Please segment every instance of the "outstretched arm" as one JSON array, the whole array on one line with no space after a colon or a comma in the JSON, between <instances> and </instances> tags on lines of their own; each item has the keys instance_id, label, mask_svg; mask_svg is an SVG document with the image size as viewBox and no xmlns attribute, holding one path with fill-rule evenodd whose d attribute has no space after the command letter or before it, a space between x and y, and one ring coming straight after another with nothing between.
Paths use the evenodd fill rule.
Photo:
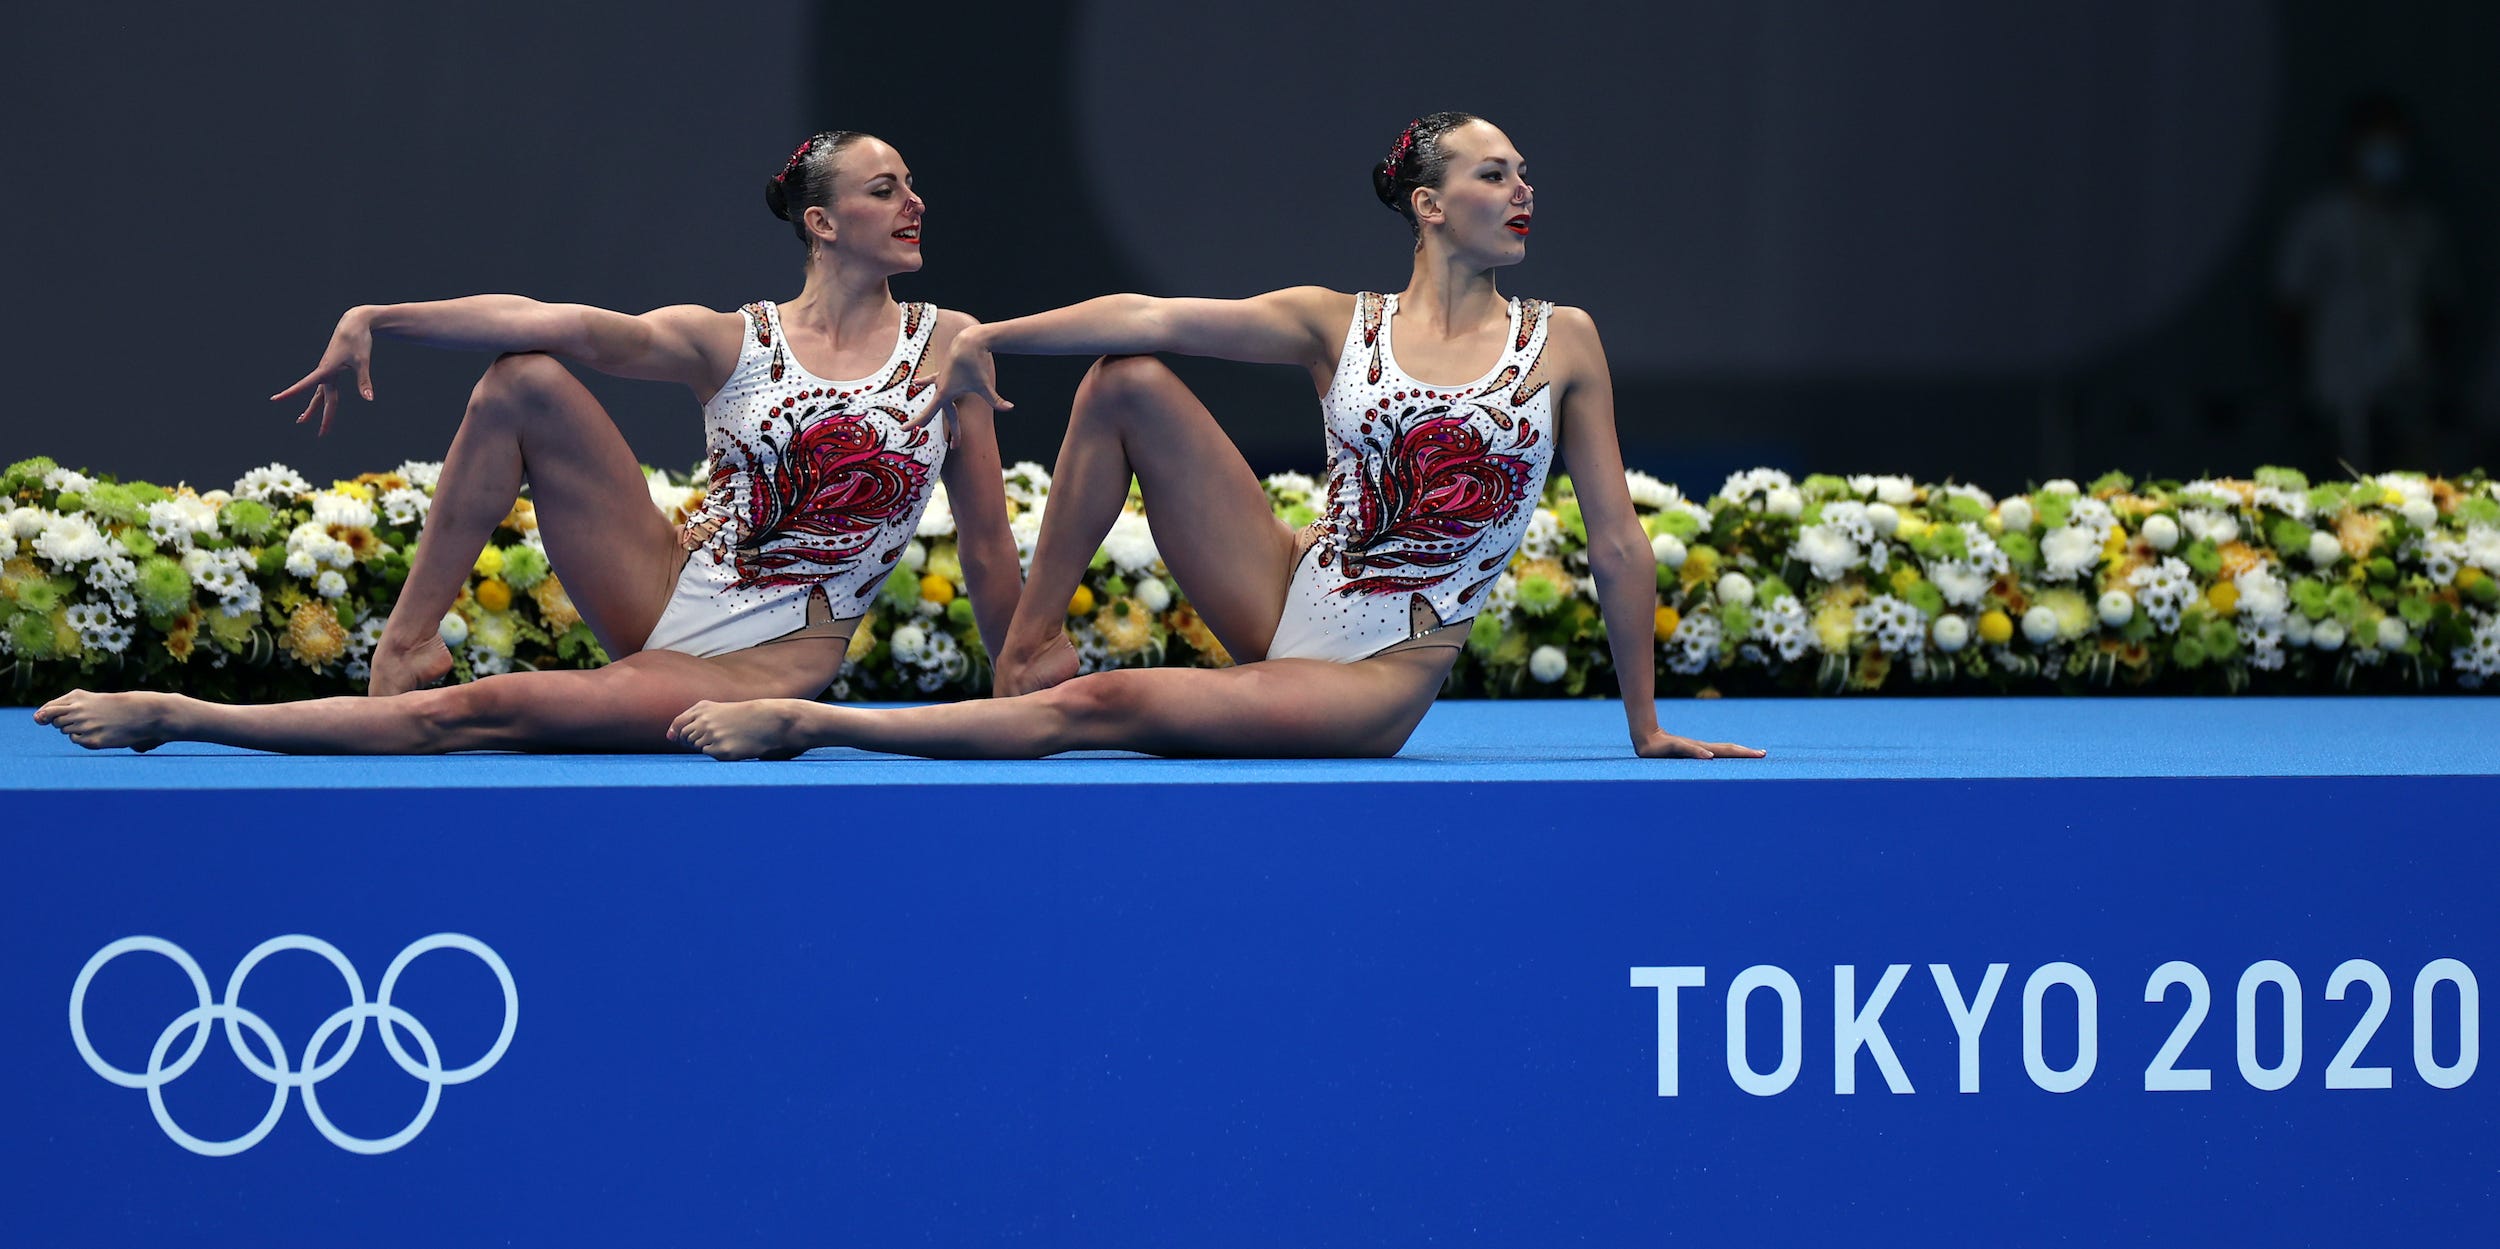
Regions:
<instances>
[{"instance_id":1,"label":"outstretched arm","mask_svg":"<svg viewBox=\"0 0 2500 1249\"><path fill-rule=\"evenodd\" d=\"M949 358L944 399L966 394L978 396L1004 411L1013 407L997 394L992 353L1051 355L1126 355L1168 352L1256 363L1297 364L1318 368L1334 363L1338 336L1351 314L1351 296L1318 287L1295 287L1237 300L1153 297L1135 294L1105 296L1047 312L978 326L955 339Z\"/></svg>"},{"instance_id":2,"label":"outstretched arm","mask_svg":"<svg viewBox=\"0 0 2500 1249\"><path fill-rule=\"evenodd\" d=\"M1728 743L1704 743L1668 734L1658 726L1655 702L1656 563L1629 496L1615 426L1610 376L1593 320L1578 307L1556 307L1549 332L1560 370L1561 448L1578 496L1588 541L1588 558L1598 594L1633 747L1641 757L1762 757L1763 751Z\"/></svg>"},{"instance_id":3,"label":"outstretched arm","mask_svg":"<svg viewBox=\"0 0 2500 1249\"><path fill-rule=\"evenodd\" d=\"M343 315L318 365L300 381L271 397L277 402L305 396L309 402L298 423L320 416L320 430L326 433L343 392L350 390L369 401L374 397L370 366L373 339L378 335L402 338L432 346L503 353L544 352L612 375L647 380L675 381L706 395L721 386L735 365L744 332L738 315L694 306L669 306L636 316L577 304L549 304L518 295L480 295L440 301L355 307Z\"/></svg>"}]
</instances>

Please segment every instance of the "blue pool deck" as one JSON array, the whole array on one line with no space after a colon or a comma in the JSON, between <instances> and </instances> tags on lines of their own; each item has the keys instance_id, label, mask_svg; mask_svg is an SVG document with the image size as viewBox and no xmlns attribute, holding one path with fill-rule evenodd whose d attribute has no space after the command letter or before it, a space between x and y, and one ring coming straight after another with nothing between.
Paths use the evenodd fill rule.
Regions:
<instances>
[{"instance_id":1,"label":"blue pool deck","mask_svg":"<svg viewBox=\"0 0 2500 1249\"><path fill-rule=\"evenodd\" d=\"M1647 761L1629 754L1619 704L1599 701L1442 702L1434 707L1400 755L1388 760L1165 760L1107 752L1008 762L929 761L823 749L791 762L723 764L692 756L541 756L474 754L441 758L286 758L214 746L174 743L149 754L82 751L20 709L0 709L0 791L778 786L1290 784L1590 781L1699 782L2253 777L2484 776L2500 774L2500 698L2288 698L2284 699L1957 698L1840 700L1796 699L1669 701L1659 707L1669 732L1762 747L1764 760Z\"/></svg>"}]
</instances>

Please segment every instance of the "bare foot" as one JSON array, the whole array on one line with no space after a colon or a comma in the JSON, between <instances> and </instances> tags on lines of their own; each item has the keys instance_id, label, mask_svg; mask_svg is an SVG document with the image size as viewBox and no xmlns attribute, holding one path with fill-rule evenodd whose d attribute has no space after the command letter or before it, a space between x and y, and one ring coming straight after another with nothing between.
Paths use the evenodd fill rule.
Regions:
<instances>
[{"instance_id":1,"label":"bare foot","mask_svg":"<svg viewBox=\"0 0 2500 1249\"><path fill-rule=\"evenodd\" d=\"M383 697L428 687L443 679L452 670L453 658L437 633L429 631L413 643L400 643L386 635L377 645L370 662L369 696Z\"/></svg>"},{"instance_id":2,"label":"bare foot","mask_svg":"<svg viewBox=\"0 0 2500 1249\"><path fill-rule=\"evenodd\" d=\"M141 753L155 748L166 740L166 715L173 707L175 696L153 693L101 694L75 690L43 705L35 714L36 723L54 726L78 745L90 749L128 748Z\"/></svg>"},{"instance_id":3,"label":"bare foot","mask_svg":"<svg viewBox=\"0 0 2500 1249\"><path fill-rule=\"evenodd\" d=\"M1081 659L1063 633L1055 631L1038 647L1029 650L1011 643L1004 647L994 667L993 697L1010 697L1048 689L1078 676Z\"/></svg>"},{"instance_id":4,"label":"bare foot","mask_svg":"<svg viewBox=\"0 0 2500 1249\"><path fill-rule=\"evenodd\" d=\"M795 708L807 706L802 700L766 699L740 702L697 702L674 721L668 733L671 741L699 750L717 760L763 759L776 761L794 758L808 747L797 738Z\"/></svg>"}]
</instances>

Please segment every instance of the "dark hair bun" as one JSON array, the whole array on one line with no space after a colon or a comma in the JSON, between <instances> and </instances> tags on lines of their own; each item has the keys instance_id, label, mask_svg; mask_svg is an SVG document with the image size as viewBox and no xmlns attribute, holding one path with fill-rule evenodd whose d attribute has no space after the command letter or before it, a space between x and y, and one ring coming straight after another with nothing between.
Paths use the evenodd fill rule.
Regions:
<instances>
[{"instance_id":1,"label":"dark hair bun","mask_svg":"<svg viewBox=\"0 0 2500 1249\"><path fill-rule=\"evenodd\" d=\"M1400 207L1397 191L1397 179L1392 162L1385 158L1375 163L1372 172L1372 180L1376 194L1384 206L1397 211Z\"/></svg>"},{"instance_id":2,"label":"dark hair bun","mask_svg":"<svg viewBox=\"0 0 2500 1249\"><path fill-rule=\"evenodd\" d=\"M789 220L785 188L782 178L775 177L768 180L765 190L765 201L775 217L785 221Z\"/></svg>"}]
</instances>

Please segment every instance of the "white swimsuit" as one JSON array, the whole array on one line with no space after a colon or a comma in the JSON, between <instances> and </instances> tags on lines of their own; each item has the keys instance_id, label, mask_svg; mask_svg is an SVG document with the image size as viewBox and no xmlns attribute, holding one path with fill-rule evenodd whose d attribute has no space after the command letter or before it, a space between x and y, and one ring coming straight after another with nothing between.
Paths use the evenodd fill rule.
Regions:
<instances>
[{"instance_id":1,"label":"white swimsuit","mask_svg":"<svg viewBox=\"0 0 2500 1249\"><path fill-rule=\"evenodd\" d=\"M683 535L687 552L670 600L643 647L711 657L810 629L811 620L845 622L861 617L916 531L946 453L944 438L907 422L935 399L934 379L917 375L932 341L937 309L927 303L904 304L897 344L878 371L857 381L833 382L808 373L791 355L773 302L746 306L748 329L736 369L703 410L712 475L706 499Z\"/></svg>"},{"instance_id":2,"label":"white swimsuit","mask_svg":"<svg viewBox=\"0 0 2500 1249\"><path fill-rule=\"evenodd\" d=\"M1362 293L1330 387L1322 398L1328 441L1329 473L1325 516L1308 532L1267 657L1354 661L1413 646L1456 646L1520 543L1543 489L1555 442L1552 393L1540 369L1552 304L1511 298L1509 345L1485 376L1464 386L1436 387L1419 383L1398 366L1389 338L1397 297Z\"/></svg>"}]
</instances>

